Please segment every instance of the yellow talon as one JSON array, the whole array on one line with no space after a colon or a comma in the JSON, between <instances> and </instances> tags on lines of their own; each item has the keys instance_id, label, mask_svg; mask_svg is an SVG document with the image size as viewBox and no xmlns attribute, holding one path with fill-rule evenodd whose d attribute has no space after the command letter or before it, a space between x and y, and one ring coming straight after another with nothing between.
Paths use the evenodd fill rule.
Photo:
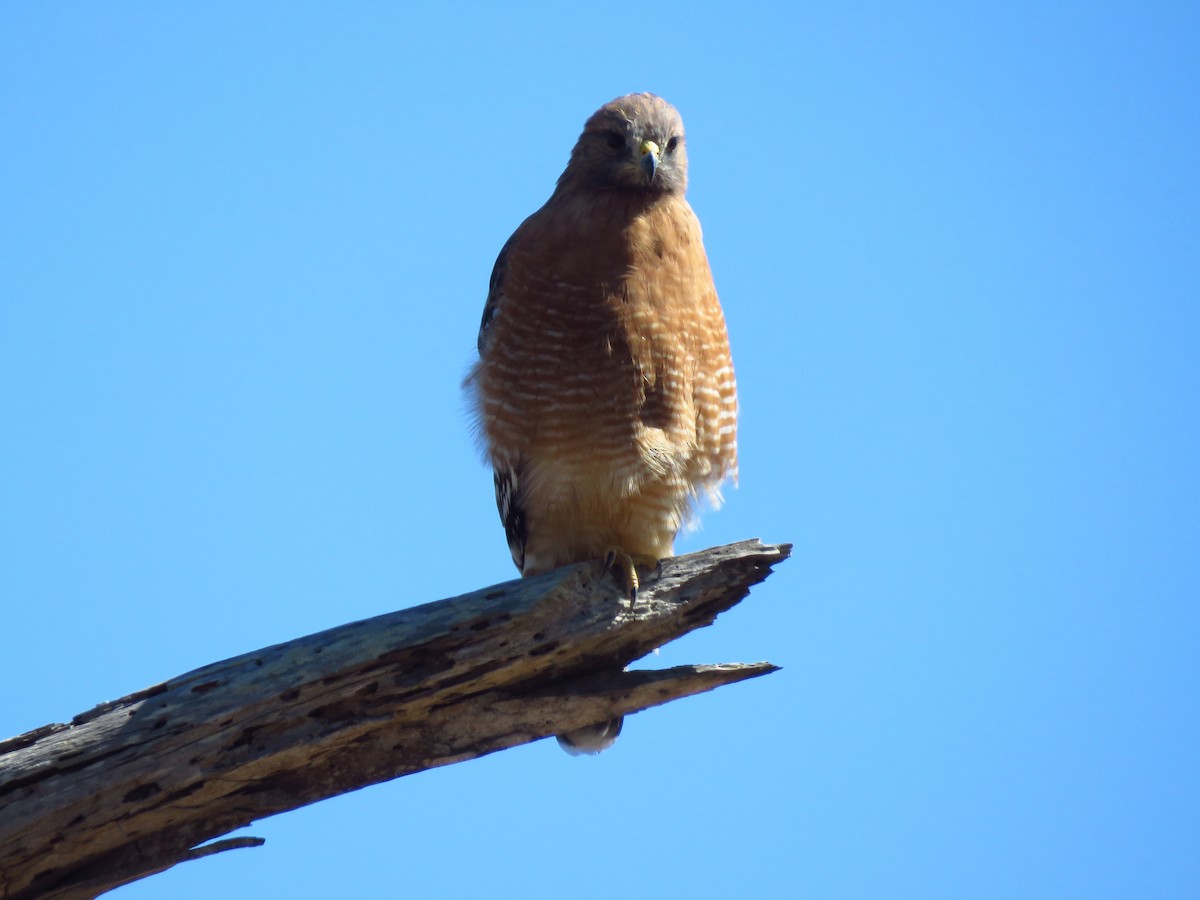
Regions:
<instances>
[{"instance_id":1,"label":"yellow talon","mask_svg":"<svg viewBox=\"0 0 1200 900\"><path fill-rule=\"evenodd\" d=\"M657 557L645 556L633 556L618 548L610 548L607 552L603 563L602 574L612 571L620 586L626 589L626 595L632 603L636 603L640 582L637 569L640 565L644 569L661 570L661 561Z\"/></svg>"}]
</instances>

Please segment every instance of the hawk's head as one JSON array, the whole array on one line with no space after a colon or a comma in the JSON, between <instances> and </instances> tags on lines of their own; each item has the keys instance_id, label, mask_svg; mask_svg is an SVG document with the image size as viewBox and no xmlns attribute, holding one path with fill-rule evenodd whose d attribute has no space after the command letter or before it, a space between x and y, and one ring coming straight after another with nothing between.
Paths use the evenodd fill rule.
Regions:
<instances>
[{"instance_id":1,"label":"hawk's head","mask_svg":"<svg viewBox=\"0 0 1200 900\"><path fill-rule=\"evenodd\" d=\"M687 164L683 123L675 108L658 96L648 93L625 95L604 105L588 119L560 181L575 181L594 187L657 193L685 193L687 182Z\"/></svg>"}]
</instances>

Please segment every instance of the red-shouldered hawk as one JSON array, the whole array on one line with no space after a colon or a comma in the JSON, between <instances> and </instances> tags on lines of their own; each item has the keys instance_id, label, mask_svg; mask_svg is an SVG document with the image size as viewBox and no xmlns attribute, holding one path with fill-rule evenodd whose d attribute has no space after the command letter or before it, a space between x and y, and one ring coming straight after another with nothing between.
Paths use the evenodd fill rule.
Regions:
<instances>
[{"instance_id":1,"label":"red-shouldered hawk","mask_svg":"<svg viewBox=\"0 0 1200 900\"><path fill-rule=\"evenodd\" d=\"M514 561L524 577L580 561L602 559L617 568L631 597L636 599L638 568L672 555L675 536L701 493L719 502L718 486L727 477L736 477L736 389L725 325L703 245L700 224L685 198L687 171L684 131L679 113L662 98L644 92L610 101L589 118L549 201L520 225L501 250L493 271L478 338L479 360L468 377L482 437L495 473L496 500ZM595 753L615 741L621 719L558 737L566 750Z\"/></svg>"}]
</instances>

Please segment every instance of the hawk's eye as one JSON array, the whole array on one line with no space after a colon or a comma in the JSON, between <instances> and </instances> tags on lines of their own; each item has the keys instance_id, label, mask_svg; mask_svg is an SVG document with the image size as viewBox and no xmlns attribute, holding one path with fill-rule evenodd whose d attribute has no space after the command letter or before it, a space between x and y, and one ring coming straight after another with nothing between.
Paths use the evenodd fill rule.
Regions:
<instances>
[{"instance_id":1,"label":"hawk's eye","mask_svg":"<svg viewBox=\"0 0 1200 900\"><path fill-rule=\"evenodd\" d=\"M672 136L668 141L665 148L665 153L669 154L674 152L678 144L678 137Z\"/></svg>"},{"instance_id":2,"label":"hawk's eye","mask_svg":"<svg viewBox=\"0 0 1200 900\"><path fill-rule=\"evenodd\" d=\"M610 130L606 132L606 141L608 146L613 149L620 149L625 147L626 143L624 135L616 130Z\"/></svg>"}]
</instances>

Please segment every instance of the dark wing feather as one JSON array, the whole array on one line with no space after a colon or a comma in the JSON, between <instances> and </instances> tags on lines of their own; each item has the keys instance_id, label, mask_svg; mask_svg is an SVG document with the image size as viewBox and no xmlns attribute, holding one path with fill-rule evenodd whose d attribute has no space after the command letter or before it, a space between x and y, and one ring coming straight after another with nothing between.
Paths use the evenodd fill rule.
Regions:
<instances>
[{"instance_id":1,"label":"dark wing feather","mask_svg":"<svg viewBox=\"0 0 1200 900\"><path fill-rule=\"evenodd\" d=\"M507 540L513 560L519 570L523 572L527 537L526 517L521 491L519 467L515 469L498 464L494 467L494 479L497 508L504 526Z\"/></svg>"},{"instance_id":2,"label":"dark wing feather","mask_svg":"<svg viewBox=\"0 0 1200 900\"><path fill-rule=\"evenodd\" d=\"M477 348L481 358L484 352L491 322L495 314L502 295L502 289L504 278L507 272L507 254L516 236L515 231L502 247L495 262L489 281L489 289L482 315L477 340Z\"/></svg>"}]
</instances>

